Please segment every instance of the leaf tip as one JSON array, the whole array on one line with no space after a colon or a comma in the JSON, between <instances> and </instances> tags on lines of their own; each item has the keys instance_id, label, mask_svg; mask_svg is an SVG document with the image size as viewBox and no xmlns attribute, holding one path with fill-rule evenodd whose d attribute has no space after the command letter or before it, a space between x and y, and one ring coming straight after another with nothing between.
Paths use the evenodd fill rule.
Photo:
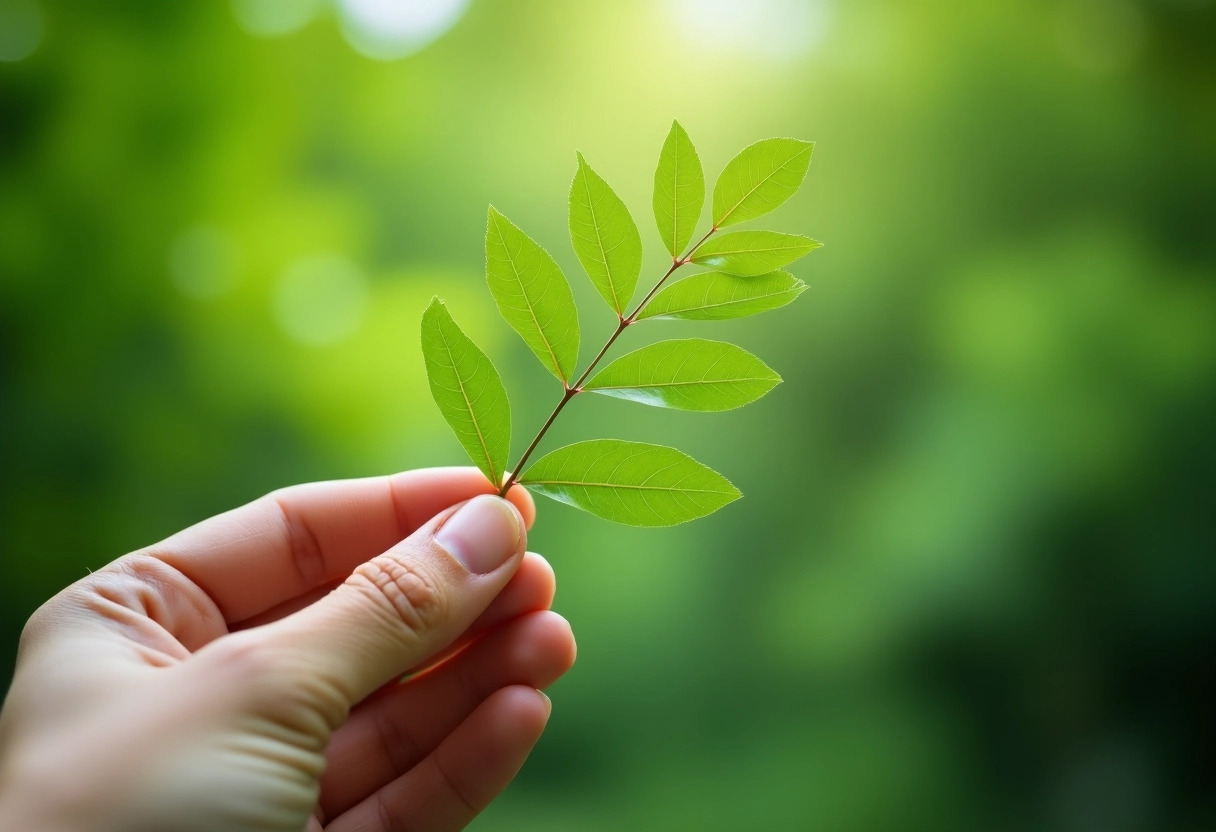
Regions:
<instances>
[{"instance_id":1,"label":"leaf tip","mask_svg":"<svg viewBox=\"0 0 1216 832\"><path fill-rule=\"evenodd\" d=\"M723 502L723 507L741 498L743 494L736 486L724 477L719 474L724 485L726 489L721 493L728 498L724 504Z\"/></svg>"}]
</instances>

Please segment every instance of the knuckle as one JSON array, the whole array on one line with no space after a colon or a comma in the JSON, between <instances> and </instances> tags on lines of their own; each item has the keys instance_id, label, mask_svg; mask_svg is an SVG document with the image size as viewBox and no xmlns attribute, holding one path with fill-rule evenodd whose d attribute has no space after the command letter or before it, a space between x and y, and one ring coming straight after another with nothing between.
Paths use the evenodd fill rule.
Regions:
<instances>
[{"instance_id":1,"label":"knuckle","mask_svg":"<svg viewBox=\"0 0 1216 832\"><path fill-rule=\"evenodd\" d=\"M61 596L57 595L48 600L38 607L25 623L20 634L18 645L18 657L25 656L40 642L47 636L61 618L63 613Z\"/></svg>"},{"instance_id":2,"label":"knuckle","mask_svg":"<svg viewBox=\"0 0 1216 832\"><path fill-rule=\"evenodd\" d=\"M173 587L176 571L166 563L148 552L140 551L123 556L91 577L100 580L118 578L121 583L130 586L152 589L163 592Z\"/></svg>"},{"instance_id":3,"label":"knuckle","mask_svg":"<svg viewBox=\"0 0 1216 832\"><path fill-rule=\"evenodd\" d=\"M292 563L303 583L309 586L315 585L326 577L329 569L319 540L298 509L293 508L294 500L298 499L300 492L287 489L279 489L267 495L266 499L280 519Z\"/></svg>"},{"instance_id":4,"label":"knuckle","mask_svg":"<svg viewBox=\"0 0 1216 832\"><path fill-rule=\"evenodd\" d=\"M122 557L68 586L42 604L24 624L19 643L19 652L27 652L53 634L89 621L129 621L132 613L154 616L164 605L160 600L170 594L173 587L172 568L149 554L137 552Z\"/></svg>"},{"instance_id":5,"label":"knuckle","mask_svg":"<svg viewBox=\"0 0 1216 832\"><path fill-rule=\"evenodd\" d=\"M432 630L444 617L447 611L446 598L433 576L416 564L387 556L380 556L360 565L347 581L348 585L370 597L372 601L412 634L420 634Z\"/></svg>"}]
</instances>

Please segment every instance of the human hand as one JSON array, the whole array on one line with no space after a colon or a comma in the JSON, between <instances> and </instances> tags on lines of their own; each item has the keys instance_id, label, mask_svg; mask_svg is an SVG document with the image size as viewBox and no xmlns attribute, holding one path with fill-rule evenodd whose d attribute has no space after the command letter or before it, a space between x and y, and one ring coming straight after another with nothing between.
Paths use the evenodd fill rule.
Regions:
<instances>
[{"instance_id":1,"label":"human hand","mask_svg":"<svg viewBox=\"0 0 1216 832\"><path fill-rule=\"evenodd\" d=\"M62 591L36 612L23 633L14 680L0 717L0 829L45 832L291 832L461 829L510 782L543 730L550 709L540 692L572 666L575 648L568 623L549 610L555 583L547 562L523 549L535 507L519 486L499 500L476 469L450 468L287 488L187 529L163 542L120 559Z\"/></svg>"}]
</instances>

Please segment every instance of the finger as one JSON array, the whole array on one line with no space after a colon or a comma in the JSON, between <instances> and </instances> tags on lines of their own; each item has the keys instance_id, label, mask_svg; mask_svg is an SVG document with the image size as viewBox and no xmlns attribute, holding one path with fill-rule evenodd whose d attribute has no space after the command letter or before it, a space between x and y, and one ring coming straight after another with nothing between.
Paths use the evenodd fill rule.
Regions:
<instances>
[{"instance_id":1,"label":"finger","mask_svg":"<svg viewBox=\"0 0 1216 832\"><path fill-rule=\"evenodd\" d=\"M534 552L527 552L517 573L485 612L475 620L468 632L475 637L525 613L550 609L557 589L553 568L544 557Z\"/></svg>"},{"instance_id":2,"label":"finger","mask_svg":"<svg viewBox=\"0 0 1216 832\"><path fill-rule=\"evenodd\" d=\"M305 484L286 488L200 523L144 551L171 565L206 591L228 622L243 621L317 588L344 578L359 564L389 549L443 509L495 489L476 468L431 468L372 478ZM530 526L535 507L525 490L514 486L507 495Z\"/></svg>"},{"instance_id":3,"label":"finger","mask_svg":"<svg viewBox=\"0 0 1216 832\"><path fill-rule=\"evenodd\" d=\"M462 829L512 781L543 731L551 710L548 698L527 686L511 686L497 691L481 704L433 753L407 773L376 792L326 826L329 832L388 832L404 828L441 832Z\"/></svg>"},{"instance_id":4,"label":"finger","mask_svg":"<svg viewBox=\"0 0 1216 832\"><path fill-rule=\"evenodd\" d=\"M327 752L327 765L321 783L321 806L325 817L335 817L418 764L482 702L496 690L516 683L540 689L549 686L573 666L576 646L568 622L554 612L539 612L519 618L491 633L457 657L426 676L386 690L357 708L346 724L334 734Z\"/></svg>"},{"instance_id":5,"label":"finger","mask_svg":"<svg viewBox=\"0 0 1216 832\"><path fill-rule=\"evenodd\" d=\"M409 669L410 674L425 673L431 668L449 659L475 641L505 622L529 612L548 610L551 606L556 590L555 577L551 567L543 557L535 553L525 553L525 558L514 578L478 619L449 647L432 657L424 665Z\"/></svg>"},{"instance_id":6,"label":"finger","mask_svg":"<svg viewBox=\"0 0 1216 832\"><path fill-rule=\"evenodd\" d=\"M549 609L555 593L555 580L552 568L540 554L527 552L515 575L490 606L469 629L468 635L474 637L505 621L531 611ZM306 607L324 597L340 585L342 581L332 581L246 620L229 624L229 630L233 632L270 623Z\"/></svg>"},{"instance_id":7,"label":"finger","mask_svg":"<svg viewBox=\"0 0 1216 832\"><path fill-rule=\"evenodd\" d=\"M256 679L242 678L241 691L255 696L249 707L269 706L281 715L283 696L324 717L331 728L340 723L350 708L385 683L449 646L489 605L514 574L522 558L526 535L517 509L496 496L480 496L431 520L391 550L358 566L340 587L310 606L276 622L219 639L195 655L205 670L234 665L224 673L256 670Z\"/></svg>"}]
</instances>

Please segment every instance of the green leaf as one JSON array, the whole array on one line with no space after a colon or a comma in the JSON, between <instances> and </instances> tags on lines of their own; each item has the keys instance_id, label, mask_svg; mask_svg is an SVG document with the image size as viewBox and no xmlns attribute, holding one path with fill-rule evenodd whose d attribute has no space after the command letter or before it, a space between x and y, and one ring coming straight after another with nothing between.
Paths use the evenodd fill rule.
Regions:
<instances>
[{"instance_id":1,"label":"green leaf","mask_svg":"<svg viewBox=\"0 0 1216 832\"><path fill-rule=\"evenodd\" d=\"M486 242L487 283L502 315L548 369L565 384L573 374L578 357L579 329L577 313L570 287L558 265L547 252L495 209L490 206L487 225Z\"/></svg>"},{"instance_id":2,"label":"green leaf","mask_svg":"<svg viewBox=\"0 0 1216 832\"><path fill-rule=\"evenodd\" d=\"M431 393L440 411L473 461L494 485L501 485L509 456L511 414L507 394L497 371L489 359L460 329L441 300L435 298L424 312L421 329L423 354Z\"/></svg>"},{"instance_id":3,"label":"green leaf","mask_svg":"<svg viewBox=\"0 0 1216 832\"><path fill-rule=\"evenodd\" d=\"M570 188L569 227L573 248L596 289L617 313L621 313L632 297L639 277L642 258L642 247L638 230L625 205L605 181L590 167L579 152L577 170Z\"/></svg>"},{"instance_id":4,"label":"green leaf","mask_svg":"<svg viewBox=\"0 0 1216 832\"><path fill-rule=\"evenodd\" d=\"M806 284L784 271L775 271L754 277L745 277L713 272L694 275L662 290L637 314L637 320L649 318L661 319L720 320L743 317L778 308L790 303L807 288Z\"/></svg>"},{"instance_id":5,"label":"green leaf","mask_svg":"<svg viewBox=\"0 0 1216 832\"><path fill-rule=\"evenodd\" d=\"M783 267L804 256L823 244L804 236L768 231L740 231L711 238L695 252L691 262L730 274L747 277L761 275Z\"/></svg>"},{"instance_id":6,"label":"green leaf","mask_svg":"<svg viewBox=\"0 0 1216 832\"><path fill-rule=\"evenodd\" d=\"M754 355L732 344L702 339L664 340L618 358L594 376L582 389L655 406L696 411L723 411L743 406L763 396L781 381L781 377Z\"/></svg>"},{"instance_id":7,"label":"green leaf","mask_svg":"<svg viewBox=\"0 0 1216 832\"><path fill-rule=\"evenodd\" d=\"M719 228L739 223L765 215L778 207L793 195L803 182L811 160L814 143L785 138L774 138L760 141L746 148L727 164L715 186L713 201L714 228Z\"/></svg>"},{"instance_id":8,"label":"green leaf","mask_svg":"<svg viewBox=\"0 0 1216 832\"><path fill-rule=\"evenodd\" d=\"M704 204L705 192L704 177L701 164L695 149L687 134L678 122L674 122L662 149L654 179L653 208L659 232L665 246L673 258L678 258L691 239Z\"/></svg>"},{"instance_id":9,"label":"green leaf","mask_svg":"<svg viewBox=\"0 0 1216 832\"><path fill-rule=\"evenodd\" d=\"M602 439L581 442L555 450L536 462L520 480L535 492L609 520L633 526L670 526L708 515L741 496L740 492L719 474L677 450L663 446L621 440Z\"/></svg>"}]
</instances>

